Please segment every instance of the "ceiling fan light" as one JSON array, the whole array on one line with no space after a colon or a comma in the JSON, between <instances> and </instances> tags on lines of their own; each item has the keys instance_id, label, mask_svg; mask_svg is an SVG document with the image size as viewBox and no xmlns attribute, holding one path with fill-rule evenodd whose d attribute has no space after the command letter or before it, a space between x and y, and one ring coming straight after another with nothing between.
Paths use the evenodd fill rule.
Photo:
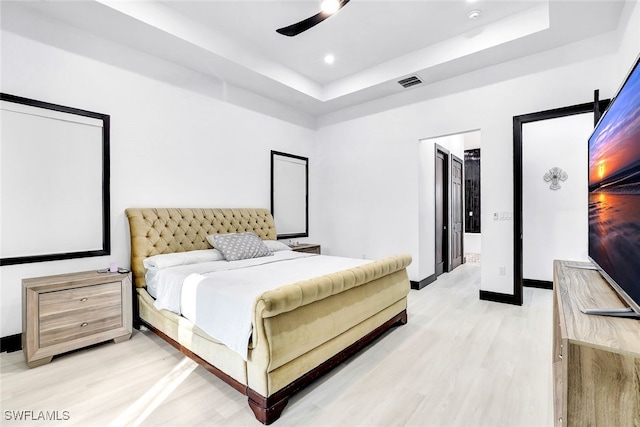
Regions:
<instances>
[{"instance_id":1,"label":"ceiling fan light","mask_svg":"<svg viewBox=\"0 0 640 427\"><path fill-rule=\"evenodd\" d=\"M320 5L320 8L322 12L328 14L332 14L336 12L340 7L340 1L338 0L323 0Z\"/></svg>"},{"instance_id":2,"label":"ceiling fan light","mask_svg":"<svg viewBox=\"0 0 640 427\"><path fill-rule=\"evenodd\" d=\"M481 14L481 11L479 10L474 10L470 12L468 16L469 20L475 20L479 18Z\"/></svg>"}]
</instances>

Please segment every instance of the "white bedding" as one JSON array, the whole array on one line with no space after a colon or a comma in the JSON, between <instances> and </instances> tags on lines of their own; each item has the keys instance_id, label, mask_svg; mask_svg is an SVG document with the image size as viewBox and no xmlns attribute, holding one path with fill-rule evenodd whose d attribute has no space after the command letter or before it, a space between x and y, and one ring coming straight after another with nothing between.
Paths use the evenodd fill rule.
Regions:
<instances>
[{"instance_id":1,"label":"white bedding","mask_svg":"<svg viewBox=\"0 0 640 427\"><path fill-rule=\"evenodd\" d=\"M318 255L289 251L279 251L270 256L234 261L218 261L172 267L155 272L154 280L156 308L170 310L187 318L211 336L239 354L246 360L249 340L252 333L252 313L256 298L266 291L285 285L365 264L372 261L367 260Z\"/></svg>"}]
</instances>

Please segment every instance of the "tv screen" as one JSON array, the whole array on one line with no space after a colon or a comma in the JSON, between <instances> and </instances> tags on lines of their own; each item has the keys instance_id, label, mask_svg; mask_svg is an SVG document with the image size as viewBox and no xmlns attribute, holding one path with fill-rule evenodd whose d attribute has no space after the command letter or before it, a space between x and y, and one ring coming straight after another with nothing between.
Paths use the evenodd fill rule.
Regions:
<instances>
[{"instance_id":1,"label":"tv screen","mask_svg":"<svg viewBox=\"0 0 640 427\"><path fill-rule=\"evenodd\" d=\"M589 244L588 253L590 258L620 295L636 313L640 313L640 67L639 58L625 81L601 118L589 140L588 169L589 201Z\"/></svg>"}]
</instances>

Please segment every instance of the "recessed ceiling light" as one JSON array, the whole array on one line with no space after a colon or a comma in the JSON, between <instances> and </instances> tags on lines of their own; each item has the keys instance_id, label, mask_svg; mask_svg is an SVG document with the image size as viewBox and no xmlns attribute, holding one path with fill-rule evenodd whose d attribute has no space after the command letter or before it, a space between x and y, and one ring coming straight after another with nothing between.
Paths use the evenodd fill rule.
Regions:
<instances>
[{"instance_id":1,"label":"recessed ceiling light","mask_svg":"<svg viewBox=\"0 0 640 427\"><path fill-rule=\"evenodd\" d=\"M479 10L474 10L469 13L468 18L471 20L475 20L479 18L481 14L481 11Z\"/></svg>"},{"instance_id":2,"label":"recessed ceiling light","mask_svg":"<svg viewBox=\"0 0 640 427\"><path fill-rule=\"evenodd\" d=\"M339 8L340 4L340 0L323 0L320 5L320 7L321 11L327 14L332 14L336 12Z\"/></svg>"},{"instance_id":3,"label":"recessed ceiling light","mask_svg":"<svg viewBox=\"0 0 640 427\"><path fill-rule=\"evenodd\" d=\"M334 55L330 54L328 54L324 57L324 61L325 63L330 65L334 63L335 59Z\"/></svg>"}]
</instances>

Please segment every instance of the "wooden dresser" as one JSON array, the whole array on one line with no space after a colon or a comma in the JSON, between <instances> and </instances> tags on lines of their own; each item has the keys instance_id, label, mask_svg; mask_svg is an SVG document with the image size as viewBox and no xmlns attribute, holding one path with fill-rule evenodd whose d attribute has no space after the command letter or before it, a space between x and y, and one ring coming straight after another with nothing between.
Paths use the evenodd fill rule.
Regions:
<instances>
[{"instance_id":1,"label":"wooden dresser","mask_svg":"<svg viewBox=\"0 0 640 427\"><path fill-rule=\"evenodd\" d=\"M640 321L636 320L583 314L579 309L594 308L616 308L625 306L597 271L573 268L569 265L586 263L554 261L553 350L554 396L555 426L640 426Z\"/></svg>"},{"instance_id":2,"label":"wooden dresser","mask_svg":"<svg viewBox=\"0 0 640 427\"><path fill-rule=\"evenodd\" d=\"M113 339L116 343L129 339L132 332L132 290L130 273L99 273L94 271L42 277L23 279L23 323L22 346L29 367L36 367L50 362L53 356L90 345Z\"/></svg>"}]
</instances>

